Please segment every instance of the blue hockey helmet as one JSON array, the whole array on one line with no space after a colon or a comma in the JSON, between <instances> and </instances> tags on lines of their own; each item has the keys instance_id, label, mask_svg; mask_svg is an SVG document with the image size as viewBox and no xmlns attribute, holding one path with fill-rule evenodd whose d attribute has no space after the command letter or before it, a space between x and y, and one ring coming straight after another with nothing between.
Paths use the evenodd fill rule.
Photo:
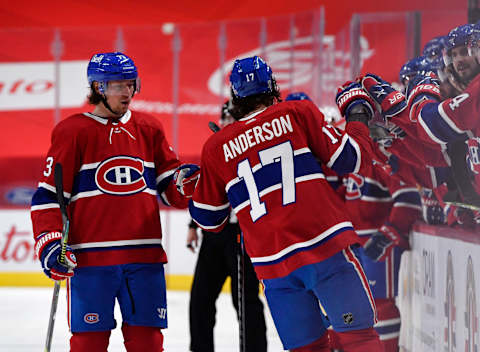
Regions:
<instances>
[{"instance_id":1,"label":"blue hockey helmet","mask_svg":"<svg viewBox=\"0 0 480 352\"><path fill-rule=\"evenodd\" d=\"M263 59L257 56L241 59L237 59L234 63L230 76L230 80L233 93L237 98L242 98L257 94L273 92L272 72L271 68L266 63Z\"/></svg>"},{"instance_id":2,"label":"blue hockey helmet","mask_svg":"<svg viewBox=\"0 0 480 352\"><path fill-rule=\"evenodd\" d=\"M446 37L447 36L437 36L439 37L435 37L426 43L423 49L422 54L427 60L431 62L436 60L437 58L442 57L442 51L445 45Z\"/></svg>"},{"instance_id":3,"label":"blue hockey helmet","mask_svg":"<svg viewBox=\"0 0 480 352\"><path fill-rule=\"evenodd\" d=\"M120 52L110 52L108 53L98 53L93 55L87 67L87 73L88 81L90 85L95 81L99 82L99 90L103 95L107 88L107 82L115 80L135 80L135 92L139 92L140 88L140 83L136 66L131 58Z\"/></svg>"},{"instance_id":4,"label":"blue hockey helmet","mask_svg":"<svg viewBox=\"0 0 480 352\"><path fill-rule=\"evenodd\" d=\"M310 97L305 93L303 92L292 92L294 93L290 93L285 99L285 101L300 100L309 100L311 101Z\"/></svg>"},{"instance_id":5,"label":"blue hockey helmet","mask_svg":"<svg viewBox=\"0 0 480 352\"><path fill-rule=\"evenodd\" d=\"M446 67L447 66L453 63L452 62L451 50L454 48L463 46L467 48L470 41L470 38L473 32L473 24L467 24L456 27L449 32L446 38L443 53L443 59Z\"/></svg>"},{"instance_id":6,"label":"blue hockey helmet","mask_svg":"<svg viewBox=\"0 0 480 352\"><path fill-rule=\"evenodd\" d=\"M480 59L479 57L480 51L480 21L478 21L473 27L471 36L470 37L469 44L468 42L469 55L477 57L477 59Z\"/></svg>"},{"instance_id":7,"label":"blue hockey helmet","mask_svg":"<svg viewBox=\"0 0 480 352\"><path fill-rule=\"evenodd\" d=\"M403 82L412 78L421 72L425 72L429 70L429 64L427 60L424 56L420 56L412 59L406 62L401 68L399 74L399 79L402 84L407 85Z\"/></svg>"}]
</instances>

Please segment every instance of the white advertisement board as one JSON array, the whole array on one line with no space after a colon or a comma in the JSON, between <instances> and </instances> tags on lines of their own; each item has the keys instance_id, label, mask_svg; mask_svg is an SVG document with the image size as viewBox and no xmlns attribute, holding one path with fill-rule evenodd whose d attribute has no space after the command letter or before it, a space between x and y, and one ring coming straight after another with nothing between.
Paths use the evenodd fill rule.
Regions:
<instances>
[{"instance_id":1,"label":"white advertisement board","mask_svg":"<svg viewBox=\"0 0 480 352\"><path fill-rule=\"evenodd\" d=\"M0 210L0 273L9 273L32 272L41 273L41 266L34 253L34 243L29 210ZM186 240L188 224L190 220L188 211L172 210L170 211L161 211L161 218L163 229L163 244L168 256L169 262L166 268L166 273L170 275L193 275L194 268L196 260L196 254L192 254L186 247Z\"/></svg>"},{"instance_id":2,"label":"white advertisement board","mask_svg":"<svg viewBox=\"0 0 480 352\"><path fill-rule=\"evenodd\" d=\"M405 350L419 352L436 352L440 351L451 352L456 351L477 352L479 339L478 324L478 310L476 302L476 295L480 290L478 275L480 271L480 247L477 234L445 228L441 229L430 228L421 225L412 235L412 250L407 256L402 264L404 271L400 274L401 286L399 294L400 298L400 309L402 313L402 323L401 344Z\"/></svg>"}]
</instances>

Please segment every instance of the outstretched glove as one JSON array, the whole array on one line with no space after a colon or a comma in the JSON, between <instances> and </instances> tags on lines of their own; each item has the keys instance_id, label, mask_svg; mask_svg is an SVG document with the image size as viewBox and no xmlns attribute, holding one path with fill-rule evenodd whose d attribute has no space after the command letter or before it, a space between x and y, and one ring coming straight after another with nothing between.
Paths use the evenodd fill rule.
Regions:
<instances>
[{"instance_id":1,"label":"outstretched glove","mask_svg":"<svg viewBox=\"0 0 480 352\"><path fill-rule=\"evenodd\" d=\"M404 95L400 92L394 89L391 84L380 77L373 74L367 74L362 79L362 86L368 93L373 100L380 105L382 116L387 120L397 115L404 110L407 106Z\"/></svg>"},{"instance_id":2,"label":"outstretched glove","mask_svg":"<svg viewBox=\"0 0 480 352\"><path fill-rule=\"evenodd\" d=\"M188 198L192 198L197 183L200 175L200 169L198 165L192 164L183 164L177 168L174 174L173 179L176 185L178 191L184 196Z\"/></svg>"},{"instance_id":3,"label":"outstretched glove","mask_svg":"<svg viewBox=\"0 0 480 352\"><path fill-rule=\"evenodd\" d=\"M387 225L383 225L377 232L373 234L367 242L363 246L365 254L371 259L375 262L380 261L384 261L390 254L394 246L401 246L408 249L408 243L406 239L398 233L398 232L393 226Z\"/></svg>"},{"instance_id":4,"label":"outstretched glove","mask_svg":"<svg viewBox=\"0 0 480 352\"><path fill-rule=\"evenodd\" d=\"M366 122L374 116L375 108L375 103L370 96L366 93L358 82L347 81L342 86L338 88L336 98L336 103L342 116L344 116L347 122L355 120L358 121L357 117L351 115L357 115L359 112L355 113L356 107L363 106L367 112L362 114L366 117L361 118L362 122Z\"/></svg>"},{"instance_id":5,"label":"outstretched glove","mask_svg":"<svg viewBox=\"0 0 480 352\"><path fill-rule=\"evenodd\" d=\"M77 265L75 256L71 247L67 245L64 258L61 258L61 243L62 233L58 232L49 232L42 235L36 239L35 247L35 251L40 261L45 274L53 280L57 281L66 279L73 276L73 270Z\"/></svg>"},{"instance_id":6,"label":"outstretched glove","mask_svg":"<svg viewBox=\"0 0 480 352\"><path fill-rule=\"evenodd\" d=\"M406 91L406 96L409 113L411 121L416 121L418 113L417 109L419 109L420 103L425 100L430 100L432 99L438 102L442 101L442 98L440 90L440 82L437 77L433 72L428 72L425 74L419 74L409 81Z\"/></svg>"}]
</instances>

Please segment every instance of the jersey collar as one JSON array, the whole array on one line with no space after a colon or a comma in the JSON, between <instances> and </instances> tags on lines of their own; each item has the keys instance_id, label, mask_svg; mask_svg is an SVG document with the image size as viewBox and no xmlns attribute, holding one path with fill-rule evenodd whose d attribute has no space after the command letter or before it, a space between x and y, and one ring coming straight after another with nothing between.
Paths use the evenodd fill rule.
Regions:
<instances>
[{"instance_id":1,"label":"jersey collar","mask_svg":"<svg viewBox=\"0 0 480 352\"><path fill-rule=\"evenodd\" d=\"M258 115L267 109L267 107L265 107L265 108L258 111L252 113L238 120L241 121L246 121L251 119Z\"/></svg>"},{"instance_id":2,"label":"jersey collar","mask_svg":"<svg viewBox=\"0 0 480 352\"><path fill-rule=\"evenodd\" d=\"M102 123L103 125L107 125L109 120L108 118L101 117L88 112L84 113L82 113L86 116L93 119L98 122ZM130 110L126 110L128 111L118 120L123 124L125 124L130 120L131 116L131 112Z\"/></svg>"}]
</instances>

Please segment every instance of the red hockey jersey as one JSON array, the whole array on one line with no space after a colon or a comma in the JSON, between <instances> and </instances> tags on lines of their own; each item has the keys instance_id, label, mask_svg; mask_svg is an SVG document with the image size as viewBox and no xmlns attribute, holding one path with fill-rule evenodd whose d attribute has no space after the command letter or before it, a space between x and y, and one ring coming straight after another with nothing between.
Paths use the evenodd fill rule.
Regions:
<instances>
[{"instance_id":1,"label":"red hockey jersey","mask_svg":"<svg viewBox=\"0 0 480 352\"><path fill-rule=\"evenodd\" d=\"M325 164L340 175L351 172L359 172L364 162L368 162L368 156L362 153L362 134L356 141L348 134L327 125L322 114L314 104L306 100L282 102L250 115L226 127L209 138L202 151L201 174L193 198L189 205L192 218L203 228L210 231L219 231L227 221L230 205L235 211L244 235L246 249L260 279L267 279L285 276L299 267L326 259L349 245L358 241L358 237L339 197L329 185L319 163ZM360 122L350 124L350 129L367 129Z\"/></svg>"},{"instance_id":2,"label":"red hockey jersey","mask_svg":"<svg viewBox=\"0 0 480 352\"><path fill-rule=\"evenodd\" d=\"M79 266L111 265L137 262L141 263L166 262L167 258L161 243L162 236L157 195L161 195L164 201L180 207L186 207L186 200L179 196L172 182L173 174L180 163L166 139L162 124L152 116L129 111L116 122L87 113L73 115L59 123L52 133L52 143L47 155L45 171L32 200L31 213L34 236L51 231L62 231L62 222L56 195L53 170L56 163L61 163L63 167L64 195L68 203L67 209L71 220L68 244L75 250Z\"/></svg>"},{"instance_id":3,"label":"red hockey jersey","mask_svg":"<svg viewBox=\"0 0 480 352\"><path fill-rule=\"evenodd\" d=\"M409 185L404 183L399 177L388 172L388 168L379 162L374 161L370 168L365 168L362 174L352 173L344 176L343 180L344 185L339 188L338 192L343 195L346 208L352 219L352 222L357 232L362 238L363 244L369 237L362 237L375 233L382 225L387 224L394 226L401 234L407 234L414 222L420 218L422 208L420 195L415 185Z\"/></svg>"}]
</instances>

